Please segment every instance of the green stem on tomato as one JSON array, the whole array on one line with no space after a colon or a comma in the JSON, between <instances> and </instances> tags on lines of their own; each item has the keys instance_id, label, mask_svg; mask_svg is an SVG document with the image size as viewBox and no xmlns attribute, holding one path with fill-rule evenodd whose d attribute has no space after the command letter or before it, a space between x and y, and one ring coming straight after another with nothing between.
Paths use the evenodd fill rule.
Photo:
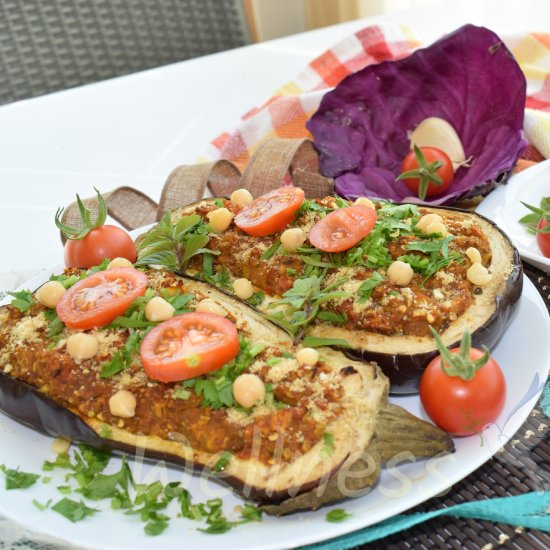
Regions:
<instances>
[{"instance_id":1,"label":"green stem on tomato","mask_svg":"<svg viewBox=\"0 0 550 550\"><path fill-rule=\"evenodd\" d=\"M441 368L450 376L459 377L464 380L471 380L474 376L475 372L484 366L489 361L490 357L489 351L486 346L482 346L484 353L481 357L475 360L471 360L471 336L470 332L466 330L463 334L458 353L451 353L442 341L436 330L430 326L430 329L434 338L441 357Z\"/></svg>"},{"instance_id":2,"label":"green stem on tomato","mask_svg":"<svg viewBox=\"0 0 550 550\"><path fill-rule=\"evenodd\" d=\"M431 163L428 163L420 148L415 143L413 148L416 159L417 160L418 168L404 172L397 177L396 180L402 180L416 178L419 180L419 184L418 195L421 200L425 200L429 183L432 183L437 186L443 185L443 179L436 173L438 169L442 167L443 163L438 160Z\"/></svg>"}]
</instances>

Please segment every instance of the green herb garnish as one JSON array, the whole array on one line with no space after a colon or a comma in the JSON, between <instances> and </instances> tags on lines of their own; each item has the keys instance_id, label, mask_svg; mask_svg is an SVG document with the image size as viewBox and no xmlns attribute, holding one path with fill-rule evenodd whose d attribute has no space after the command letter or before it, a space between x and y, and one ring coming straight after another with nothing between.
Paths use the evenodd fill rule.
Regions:
<instances>
[{"instance_id":1,"label":"green herb garnish","mask_svg":"<svg viewBox=\"0 0 550 550\"><path fill-rule=\"evenodd\" d=\"M232 457L232 453L228 451L224 451L219 459L213 467L212 470L217 473L223 471L225 468L229 463Z\"/></svg>"},{"instance_id":2,"label":"green herb garnish","mask_svg":"<svg viewBox=\"0 0 550 550\"><path fill-rule=\"evenodd\" d=\"M171 214L168 210L157 226L151 229L137 244L138 256L135 266L161 265L173 271L184 271L192 257L201 254L219 254L219 252L205 248L209 241L210 226L204 222L199 215L187 215L180 218L176 223L172 223Z\"/></svg>"},{"instance_id":3,"label":"green herb garnish","mask_svg":"<svg viewBox=\"0 0 550 550\"><path fill-rule=\"evenodd\" d=\"M50 508L62 515L70 521L75 523L98 512L100 510L86 506L83 501L76 501L66 498L62 499Z\"/></svg>"},{"instance_id":4,"label":"green herb garnish","mask_svg":"<svg viewBox=\"0 0 550 550\"><path fill-rule=\"evenodd\" d=\"M253 306L257 306L261 304L264 300L265 296L264 292L260 291L256 291L247 301L248 303Z\"/></svg>"},{"instance_id":5,"label":"green herb garnish","mask_svg":"<svg viewBox=\"0 0 550 550\"><path fill-rule=\"evenodd\" d=\"M264 349L263 345L252 346L246 339L240 337L240 349L237 357L219 369L201 377L194 378L184 381L181 385L186 389L192 389L200 397L202 397L202 406L207 406L216 409L223 407L233 407L234 403L232 387L235 379L247 369L254 361L256 356L260 354Z\"/></svg>"},{"instance_id":6,"label":"green herb garnish","mask_svg":"<svg viewBox=\"0 0 550 550\"><path fill-rule=\"evenodd\" d=\"M417 251L429 254L427 263L422 262L420 258L416 255L412 255L412 260L411 267L419 271L424 275L423 284L440 269L449 265L454 262L458 263L462 262L464 258L458 253L449 251L449 244L455 237L451 235L442 238L438 238L422 241L417 241L411 242L406 245L407 250ZM411 259L410 255L399 256L398 259L406 262Z\"/></svg>"},{"instance_id":7,"label":"green herb garnish","mask_svg":"<svg viewBox=\"0 0 550 550\"><path fill-rule=\"evenodd\" d=\"M342 522L352 517L352 514L347 513L344 509L334 509L326 514L326 521L333 523L337 523Z\"/></svg>"},{"instance_id":8,"label":"green herb garnish","mask_svg":"<svg viewBox=\"0 0 550 550\"><path fill-rule=\"evenodd\" d=\"M17 309L22 312L26 312L31 308L34 303L33 293L27 290L21 290L23 291L11 292L7 294L15 298L11 301L11 305Z\"/></svg>"},{"instance_id":9,"label":"green herb garnish","mask_svg":"<svg viewBox=\"0 0 550 550\"><path fill-rule=\"evenodd\" d=\"M314 348L328 346L334 346L344 348L350 348L351 346L349 342L345 339L331 338L323 338L308 336L306 336L301 343L305 347L310 347Z\"/></svg>"},{"instance_id":10,"label":"green herb garnish","mask_svg":"<svg viewBox=\"0 0 550 550\"><path fill-rule=\"evenodd\" d=\"M279 324L293 335L295 345L302 340L306 329L315 319L319 314L321 305L331 300L345 298L349 298L350 294L346 292L333 290L348 280L341 278L321 289L323 278L318 276L295 279L293 287L284 293L282 299L269 305L270 308L283 306L285 309L268 317Z\"/></svg>"},{"instance_id":11,"label":"green herb garnish","mask_svg":"<svg viewBox=\"0 0 550 550\"><path fill-rule=\"evenodd\" d=\"M276 253L280 247L281 243L279 238L276 238L272 245L265 251L261 254L260 258L263 260L268 260L272 258Z\"/></svg>"},{"instance_id":12,"label":"green herb garnish","mask_svg":"<svg viewBox=\"0 0 550 550\"><path fill-rule=\"evenodd\" d=\"M540 202L540 208L521 202L521 204L530 210L532 214L528 214L519 219L519 223L525 225L531 234L536 234L537 232L544 233L550 233L550 225L546 225L543 229L538 229L539 223L543 220L550 223L550 197L543 197Z\"/></svg>"},{"instance_id":13,"label":"green herb garnish","mask_svg":"<svg viewBox=\"0 0 550 550\"><path fill-rule=\"evenodd\" d=\"M321 451L321 455L326 457L331 456L334 451L334 443L335 439L333 434L324 431L323 435L323 439L324 445Z\"/></svg>"},{"instance_id":14,"label":"green herb garnish","mask_svg":"<svg viewBox=\"0 0 550 550\"><path fill-rule=\"evenodd\" d=\"M40 475L31 473L23 472L18 469L9 469L4 465L0 465L0 470L5 474L5 486L6 490L10 490L27 488L35 484L40 477Z\"/></svg>"},{"instance_id":15,"label":"green herb garnish","mask_svg":"<svg viewBox=\"0 0 550 550\"><path fill-rule=\"evenodd\" d=\"M363 303L367 301L371 297L373 290L383 282L384 278L377 272L373 272L371 276L362 283L358 290L359 299L359 303Z\"/></svg>"}]
</instances>

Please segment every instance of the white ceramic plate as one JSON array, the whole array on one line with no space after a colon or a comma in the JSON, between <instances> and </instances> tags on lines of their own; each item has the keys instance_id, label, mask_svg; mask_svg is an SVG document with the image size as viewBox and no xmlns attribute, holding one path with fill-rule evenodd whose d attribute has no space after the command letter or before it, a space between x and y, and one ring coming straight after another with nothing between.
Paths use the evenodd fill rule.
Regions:
<instances>
[{"instance_id":1,"label":"white ceramic plate","mask_svg":"<svg viewBox=\"0 0 550 550\"><path fill-rule=\"evenodd\" d=\"M242 525L222 535L207 535L197 531L198 523L175 517L176 510L172 509L173 518L168 529L159 537L151 538L143 534L143 524L135 517L111 510L108 502L100 503L101 512L75 525L51 510L41 512L32 503L33 498L42 503L52 499L54 503L62 497L55 487L63 484L64 471L53 471L54 479L47 484L39 482L29 489L4 491L4 482L0 478L0 513L18 522L33 532L53 537L82 548L128 550L145 549L157 544L164 549L196 548L217 550L274 549L298 546L332 538L378 522L404 511L433 496L452 490L452 486L488 460L514 435L536 403L548 374L550 362L550 319L542 298L529 280L524 278L524 290L516 316L499 344L494 350L494 356L504 370L509 389L504 410L496 423L479 435L455 440L456 453L416 463L404 456L388 469L384 470L378 483L369 494L314 512L300 513L282 518L264 517L263 522ZM21 425L0 413L0 464L30 472L40 472L44 460L53 458L51 439ZM233 508L242 501L233 495L223 486L160 463L152 465L133 460L131 466L137 482L168 481L182 481L189 489L196 503L221 495L228 518L236 518ZM416 415L424 417L416 395L391 399ZM341 524L328 523L325 518L327 511L335 507L344 509L353 516ZM26 288L36 288L45 278L37 277L27 283ZM112 471L120 469L120 459L111 460ZM502 460L504 455L496 454L495 459ZM77 493L69 497L78 499Z\"/></svg>"},{"instance_id":2,"label":"white ceramic plate","mask_svg":"<svg viewBox=\"0 0 550 550\"><path fill-rule=\"evenodd\" d=\"M531 212L522 205L520 201L539 207L541 198L550 196L550 160L546 160L511 177L507 184L499 187L488 195L477 208L477 212L494 221L510 238L525 261L545 271L550 273L550 259L543 256L537 245L535 236L528 232L526 227L517 221Z\"/></svg>"}]
</instances>

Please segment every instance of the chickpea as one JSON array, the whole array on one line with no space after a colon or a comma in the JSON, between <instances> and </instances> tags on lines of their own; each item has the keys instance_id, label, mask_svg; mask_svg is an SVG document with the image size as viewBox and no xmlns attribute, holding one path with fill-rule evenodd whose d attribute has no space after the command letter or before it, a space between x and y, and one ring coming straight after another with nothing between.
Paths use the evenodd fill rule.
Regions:
<instances>
[{"instance_id":1,"label":"chickpea","mask_svg":"<svg viewBox=\"0 0 550 550\"><path fill-rule=\"evenodd\" d=\"M481 255L478 249L474 247L469 247L465 252L466 255L472 264L475 263L482 263L482 260Z\"/></svg>"},{"instance_id":2,"label":"chickpea","mask_svg":"<svg viewBox=\"0 0 550 550\"><path fill-rule=\"evenodd\" d=\"M401 287L405 287L409 284L413 277L414 273L412 267L407 263L400 260L396 260L388 267L387 274L391 282Z\"/></svg>"},{"instance_id":3,"label":"chickpea","mask_svg":"<svg viewBox=\"0 0 550 550\"><path fill-rule=\"evenodd\" d=\"M233 286L234 292L237 297L243 300L247 300L254 294L254 290L251 281L245 278L239 278L234 281Z\"/></svg>"},{"instance_id":4,"label":"chickpea","mask_svg":"<svg viewBox=\"0 0 550 550\"><path fill-rule=\"evenodd\" d=\"M228 229L234 216L227 208L222 207L212 211L207 214L207 216L210 225L213 231L217 233L222 233Z\"/></svg>"},{"instance_id":5,"label":"chickpea","mask_svg":"<svg viewBox=\"0 0 550 550\"><path fill-rule=\"evenodd\" d=\"M361 205L374 209L375 209L375 206L373 202L369 199L365 197L358 197L354 202L354 204Z\"/></svg>"},{"instance_id":6,"label":"chickpea","mask_svg":"<svg viewBox=\"0 0 550 550\"><path fill-rule=\"evenodd\" d=\"M168 320L174 316L175 308L170 303L160 296L155 296L145 305L145 316L148 321L155 322Z\"/></svg>"},{"instance_id":7,"label":"chickpea","mask_svg":"<svg viewBox=\"0 0 550 550\"><path fill-rule=\"evenodd\" d=\"M242 407L249 408L253 406L257 403L263 401L265 397L265 386L263 381L255 374L242 374L237 377L233 383L233 394L234 398Z\"/></svg>"},{"instance_id":8,"label":"chickpea","mask_svg":"<svg viewBox=\"0 0 550 550\"><path fill-rule=\"evenodd\" d=\"M57 281L48 281L38 289L35 295L37 300L46 307L51 308L55 308L66 291L65 287L61 283Z\"/></svg>"},{"instance_id":9,"label":"chickpea","mask_svg":"<svg viewBox=\"0 0 550 550\"><path fill-rule=\"evenodd\" d=\"M313 348L301 348L296 354L296 360L300 363L305 365L312 366L316 364L319 360L319 354L317 350Z\"/></svg>"},{"instance_id":10,"label":"chickpea","mask_svg":"<svg viewBox=\"0 0 550 550\"><path fill-rule=\"evenodd\" d=\"M134 416L137 403L135 396L130 392L126 390L119 390L109 398L109 408L112 415L123 418L130 418Z\"/></svg>"},{"instance_id":11,"label":"chickpea","mask_svg":"<svg viewBox=\"0 0 550 550\"><path fill-rule=\"evenodd\" d=\"M220 305L213 300L209 299L204 299L199 302L194 311L201 312L205 312L214 314L218 315L222 317L226 317L228 315L228 311Z\"/></svg>"},{"instance_id":12,"label":"chickpea","mask_svg":"<svg viewBox=\"0 0 550 550\"><path fill-rule=\"evenodd\" d=\"M242 188L236 190L232 193L230 198L231 204L235 207L247 206L253 202L253 197L249 190Z\"/></svg>"},{"instance_id":13,"label":"chickpea","mask_svg":"<svg viewBox=\"0 0 550 550\"><path fill-rule=\"evenodd\" d=\"M53 440L51 447L52 451L56 454L62 454L68 452L71 444L70 440L63 437L58 437Z\"/></svg>"},{"instance_id":14,"label":"chickpea","mask_svg":"<svg viewBox=\"0 0 550 550\"><path fill-rule=\"evenodd\" d=\"M291 252L296 251L299 247L303 245L307 237L304 231L300 228L290 228L283 232L280 238L282 244L286 251Z\"/></svg>"},{"instance_id":15,"label":"chickpea","mask_svg":"<svg viewBox=\"0 0 550 550\"><path fill-rule=\"evenodd\" d=\"M120 257L116 257L110 261L107 267L107 269L118 268L132 268L135 266L126 258Z\"/></svg>"},{"instance_id":16,"label":"chickpea","mask_svg":"<svg viewBox=\"0 0 550 550\"><path fill-rule=\"evenodd\" d=\"M75 359L79 360L88 359L96 355L99 349L99 343L97 339L94 335L85 333L75 333L68 337L66 344L67 353Z\"/></svg>"},{"instance_id":17,"label":"chickpea","mask_svg":"<svg viewBox=\"0 0 550 550\"><path fill-rule=\"evenodd\" d=\"M421 217L416 226L418 229L424 233L428 233L427 229L429 224L436 223L442 223L443 221L442 217L437 214L426 214Z\"/></svg>"},{"instance_id":18,"label":"chickpea","mask_svg":"<svg viewBox=\"0 0 550 550\"><path fill-rule=\"evenodd\" d=\"M487 268L482 265L481 263L475 262L468 269L466 273L466 277L469 282L476 286L483 286L489 283L492 277Z\"/></svg>"},{"instance_id":19,"label":"chickpea","mask_svg":"<svg viewBox=\"0 0 550 550\"><path fill-rule=\"evenodd\" d=\"M445 225L441 222L432 222L427 226L426 230L426 234L439 233L440 233L444 236L450 235L449 234Z\"/></svg>"}]
</instances>

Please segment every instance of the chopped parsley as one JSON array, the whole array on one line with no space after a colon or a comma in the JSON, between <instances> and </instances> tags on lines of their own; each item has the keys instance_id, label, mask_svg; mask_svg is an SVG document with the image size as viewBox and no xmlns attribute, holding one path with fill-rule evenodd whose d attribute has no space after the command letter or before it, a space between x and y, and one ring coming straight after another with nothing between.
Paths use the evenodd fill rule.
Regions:
<instances>
[{"instance_id":1,"label":"chopped parsley","mask_svg":"<svg viewBox=\"0 0 550 550\"><path fill-rule=\"evenodd\" d=\"M248 303L253 306L257 306L261 304L263 301L265 296L264 292L260 291L257 291L249 298L247 300Z\"/></svg>"},{"instance_id":2,"label":"chopped parsley","mask_svg":"<svg viewBox=\"0 0 550 550\"><path fill-rule=\"evenodd\" d=\"M281 246L280 238L276 238L272 245L265 251L261 254L260 258L263 260L268 260L272 258L277 252Z\"/></svg>"},{"instance_id":3,"label":"chopped parsley","mask_svg":"<svg viewBox=\"0 0 550 550\"><path fill-rule=\"evenodd\" d=\"M22 312L26 312L31 308L34 303L33 292L26 290L14 292L8 292L8 294L14 298L11 302L11 305L17 309Z\"/></svg>"},{"instance_id":4,"label":"chopped parsley","mask_svg":"<svg viewBox=\"0 0 550 550\"><path fill-rule=\"evenodd\" d=\"M417 255L404 255L399 257L400 260L409 263L413 269L424 275L423 284L439 270L449 265L454 262L459 263L465 259L459 253L455 252L449 251L449 243L455 238L452 235L441 238L435 238L427 240L410 242L406 245L406 249L408 250L421 252L428 255L424 257Z\"/></svg>"},{"instance_id":5,"label":"chopped parsley","mask_svg":"<svg viewBox=\"0 0 550 550\"><path fill-rule=\"evenodd\" d=\"M334 443L335 439L333 434L324 431L323 435L323 439L324 445L321 451L321 455L327 457L331 456L334 451Z\"/></svg>"},{"instance_id":6,"label":"chopped parsley","mask_svg":"<svg viewBox=\"0 0 550 550\"><path fill-rule=\"evenodd\" d=\"M67 498L63 498L51 507L51 509L64 516L65 518L74 523L79 521L98 512L100 510L86 506L84 502L80 501L75 501Z\"/></svg>"},{"instance_id":7,"label":"chopped parsley","mask_svg":"<svg viewBox=\"0 0 550 550\"><path fill-rule=\"evenodd\" d=\"M51 341L49 347L54 347L61 338L65 326L63 322L59 317L55 309L49 309L44 312L44 316L49 322L47 331L46 335Z\"/></svg>"},{"instance_id":8,"label":"chopped parsley","mask_svg":"<svg viewBox=\"0 0 550 550\"><path fill-rule=\"evenodd\" d=\"M223 471L225 468L229 463L232 457L232 453L228 451L224 451L219 459L213 467L212 470L217 473Z\"/></svg>"},{"instance_id":9,"label":"chopped parsley","mask_svg":"<svg viewBox=\"0 0 550 550\"><path fill-rule=\"evenodd\" d=\"M353 516L349 513L342 509L334 509L326 513L326 521L333 523L337 523L342 522Z\"/></svg>"},{"instance_id":10,"label":"chopped parsley","mask_svg":"<svg viewBox=\"0 0 550 550\"><path fill-rule=\"evenodd\" d=\"M233 388L233 381L249 367L253 363L255 359L264 349L263 345L252 346L248 341L241 337L239 353L233 360L219 369L201 377L193 378L185 381L179 386L185 389L193 389L196 395L202 398L202 406L218 409L222 407L234 407Z\"/></svg>"},{"instance_id":11,"label":"chopped parsley","mask_svg":"<svg viewBox=\"0 0 550 550\"><path fill-rule=\"evenodd\" d=\"M9 469L4 465L0 465L0 470L5 474L5 486L6 490L10 490L28 488L35 484L40 477L40 475L31 473L23 472L18 469Z\"/></svg>"},{"instance_id":12,"label":"chopped parsley","mask_svg":"<svg viewBox=\"0 0 550 550\"><path fill-rule=\"evenodd\" d=\"M268 317L290 332L294 337L295 345L302 340L306 329L317 317L323 304L331 300L350 297L350 293L334 290L348 279L341 278L322 288L323 276L312 276L295 280L292 288L283 293L283 298L270 304L270 308L283 306L285 310L276 312Z\"/></svg>"},{"instance_id":13,"label":"chopped parsley","mask_svg":"<svg viewBox=\"0 0 550 550\"><path fill-rule=\"evenodd\" d=\"M302 347L312 347L312 348L328 346L334 346L344 348L350 348L351 346L349 342L345 339L333 338L324 338L318 337L306 336L302 342Z\"/></svg>"},{"instance_id":14,"label":"chopped parsley","mask_svg":"<svg viewBox=\"0 0 550 550\"><path fill-rule=\"evenodd\" d=\"M358 290L359 299L359 303L366 302L370 298L372 293L374 289L382 283L384 279L378 272L373 272L371 276L362 283Z\"/></svg>"},{"instance_id":15,"label":"chopped parsley","mask_svg":"<svg viewBox=\"0 0 550 550\"><path fill-rule=\"evenodd\" d=\"M62 494L79 493L83 499L77 500L65 496L52 505L52 498L44 504L33 499L34 506L43 513L50 509L72 522L77 522L102 511L87 502L110 501L112 510L118 510L128 515L136 516L142 522L144 533L149 536L158 536L167 529L174 515L168 515L168 506L173 501L177 503L179 511L178 516L202 523L198 530L210 534L217 534L225 532L239 525L255 521L262 521L262 511L252 504L246 503L241 507L239 519L230 520L224 515L222 499L217 498L194 504L188 490L181 486L181 482L169 482L165 484L159 481L136 484L124 455L119 470L110 474L104 473L109 465L110 453L94 449L82 444L73 450L72 456L68 453L58 454L54 461L45 461L42 470L49 471L59 468L67 471L64 477L66 484L56 487ZM9 469L4 466L0 466L10 484L14 484L13 488L28 488L42 476ZM227 466L232 455L229 451L225 451L212 470L220 472Z\"/></svg>"}]
</instances>

